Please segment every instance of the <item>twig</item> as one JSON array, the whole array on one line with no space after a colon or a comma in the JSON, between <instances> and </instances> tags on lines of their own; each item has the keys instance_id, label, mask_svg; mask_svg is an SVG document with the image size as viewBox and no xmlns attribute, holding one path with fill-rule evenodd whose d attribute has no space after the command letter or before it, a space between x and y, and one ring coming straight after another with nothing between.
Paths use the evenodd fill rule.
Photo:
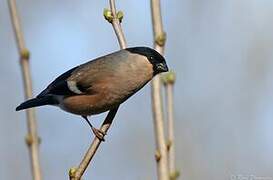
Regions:
<instances>
[{"instance_id":1,"label":"twig","mask_svg":"<svg viewBox=\"0 0 273 180\"><path fill-rule=\"evenodd\" d=\"M30 54L27 48L26 48L23 36L22 30L21 30L19 17L17 11L16 4L15 0L8 0L9 7L10 11L11 20L12 22L17 44L18 51L20 55L20 59L21 67L23 78L25 94L25 99L29 99L32 98L32 83L30 70L29 63L29 58ZM35 114L34 109L29 109L26 111L27 115L27 121L28 133L26 137L26 142L29 148L31 162L32 170L32 175L34 180L42 180L41 171L39 156L39 140L37 132L37 127L36 118Z\"/></svg>"},{"instance_id":2,"label":"twig","mask_svg":"<svg viewBox=\"0 0 273 180\"><path fill-rule=\"evenodd\" d=\"M171 175L175 170L175 162L174 145L174 127L173 110L173 84L168 83L166 86L166 90L167 104L167 108L168 132L168 149L169 169Z\"/></svg>"},{"instance_id":3,"label":"twig","mask_svg":"<svg viewBox=\"0 0 273 180\"><path fill-rule=\"evenodd\" d=\"M161 180L168 180L169 178L168 160L167 153L167 149L165 139L164 129L163 114L163 110L161 92L161 84L159 76L157 76L153 79L151 89L152 87L152 106L153 110L154 124L156 143L156 153L157 169L158 179ZM159 53L163 54L164 52L164 47L166 39L166 35L163 29L161 14L160 5L160 0L151 0L151 11L153 27L154 41L154 47Z\"/></svg>"},{"instance_id":4,"label":"twig","mask_svg":"<svg viewBox=\"0 0 273 180\"><path fill-rule=\"evenodd\" d=\"M116 9L115 0L109 0L110 7L110 11L109 9L105 9L104 12L104 16L107 21L112 24L114 31L116 35L121 49L125 49L127 46L126 40L123 32L121 27L121 23L123 18L123 13L122 11L118 11L117 13Z\"/></svg>"},{"instance_id":5,"label":"twig","mask_svg":"<svg viewBox=\"0 0 273 180\"><path fill-rule=\"evenodd\" d=\"M120 23L123 17L123 13L120 11L116 14L115 0L109 0L110 8L110 10L105 9L104 11L104 15L105 19L109 21L112 25L118 40L121 49L123 49L127 47L126 42ZM69 172L69 174L70 180L80 180L81 178L88 166L95 154L98 148L101 143L101 140L96 137L95 137L88 150L85 155L80 164L77 168L71 168ZM110 110L100 129L105 134L106 134L111 125L116 114L118 110L118 106L116 109Z\"/></svg>"},{"instance_id":6,"label":"twig","mask_svg":"<svg viewBox=\"0 0 273 180\"><path fill-rule=\"evenodd\" d=\"M169 170L170 176L170 180L175 180L177 179L179 175L179 171L176 170L175 163L175 147L174 128L174 111L173 104L173 89L175 81L175 75L173 71L166 73L162 78L165 89L166 96L167 100L166 99L167 107L167 112L168 132L168 140L167 144L168 156Z\"/></svg>"},{"instance_id":7,"label":"twig","mask_svg":"<svg viewBox=\"0 0 273 180\"><path fill-rule=\"evenodd\" d=\"M71 168L69 172L69 176L71 180L80 180L81 178L88 166L95 154L98 148L102 141L96 137L95 137L88 150L85 155L80 164L77 168ZM118 110L118 106L116 109L111 110L108 114L101 127L100 130L106 134L111 125L114 118Z\"/></svg>"}]
</instances>

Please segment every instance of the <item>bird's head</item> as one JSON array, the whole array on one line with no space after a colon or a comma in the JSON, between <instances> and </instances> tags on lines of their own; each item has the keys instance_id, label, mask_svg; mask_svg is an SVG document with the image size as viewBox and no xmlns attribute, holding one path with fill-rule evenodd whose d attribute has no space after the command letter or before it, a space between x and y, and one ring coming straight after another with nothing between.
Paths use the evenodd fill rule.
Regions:
<instances>
[{"instance_id":1,"label":"bird's head","mask_svg":"<svg viewBox=\"0 0 273 180\"><path fill-rule=\"evenodd\" d=\"M129 52L138 54L146 57L147 59L153 66L154 75L164 72L166 72L168 71L168 67L166 63L165 58L159 53L155 50L151 48L147 47L134 47L130 48L125 49L129 51Z\"/></svg>"}]
</instances>

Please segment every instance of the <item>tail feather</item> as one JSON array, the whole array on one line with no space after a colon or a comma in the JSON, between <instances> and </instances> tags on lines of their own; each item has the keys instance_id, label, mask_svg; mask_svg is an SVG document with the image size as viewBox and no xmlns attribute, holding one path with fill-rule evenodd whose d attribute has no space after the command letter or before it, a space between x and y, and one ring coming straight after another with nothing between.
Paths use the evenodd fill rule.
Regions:
<instances>
[{"instance_id":1,"label":"tail feather","mask_svg":"<svg viewBox=\"0 0 273 180\"><path fill-rule=\"evenodd\" d=\"M57 100L52 96L42 96L44 97L35 98L28 100L24 102L17 107L16 106L16 111L20 111L21 110L30 108L44 105L51 105L58 104Z\"/></svg>"}]
</instances>

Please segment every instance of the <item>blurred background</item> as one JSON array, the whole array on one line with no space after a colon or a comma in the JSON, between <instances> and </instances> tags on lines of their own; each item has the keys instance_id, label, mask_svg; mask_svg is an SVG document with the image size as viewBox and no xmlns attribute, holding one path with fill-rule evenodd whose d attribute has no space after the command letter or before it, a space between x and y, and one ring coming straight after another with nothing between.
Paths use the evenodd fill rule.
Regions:
<instances>
[{"instance_id":1,"label":"blurred background","mask_svg":"<svg viewBox=\"0 0 273 180\"><path fill-rule=\"evenodd\" d=\"M207 180L232 179L236 176L254 177L269 180L273 179L273 51L273 1L265 0L173 0L171 1L162 1L164 28L167 33L166 56L170 68L177 72L177 81L175 85L175 127L177 166L181 173L180 180ZM108 6L108 1L73 0L22 0L17 3L27 46L31 52L31 70L33 77L34 94L38 94L49 82L68 69L91 59L119 49L117 41L111 26L102 16L103 9ZM156 179L156 168L154 158L154 136L151 109L149 85L122 105L106 138L106 142L102 144L86 174L84 179L116 179L145 180ZM15 107L24 100L21 74L15 40L10 20L7 1L1 0L0 5L0 122L0 179L31 179L28 151L24 141L26 130L25 112L15 112ZM37 108L39 132L42 142L40 148L44 179L68 179L68 171L70 167L78 165L93 137L89 127L80 117L66 113L54 107ZM117 8L123 11L125 16L122 24L129 46L136 46L140 45L151 46L153 42L149 1L141 0L135 1L117 0ZM106 114L92 117L92 121L97 128Z\"/></svg>"}]
</instances>

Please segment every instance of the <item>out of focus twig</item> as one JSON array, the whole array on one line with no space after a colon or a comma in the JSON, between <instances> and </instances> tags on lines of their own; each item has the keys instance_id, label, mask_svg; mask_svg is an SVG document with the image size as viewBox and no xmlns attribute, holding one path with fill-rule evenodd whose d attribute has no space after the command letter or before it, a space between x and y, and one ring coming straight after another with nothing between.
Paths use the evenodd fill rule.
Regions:
<instances>
[{"instance_id":1,"label":"out of focus twig","mask_svg":"<svg viewBox=\"0 0 273 180\"><path fill-rule=\"evenodd\" d=\"M120 22L121 23L123 17L123 13L121 11L117 12L116 13L115 0L109 0L110 8L110 10L106 9L104 11L104 16L107 21L112 24L114 30L118 40L121 49L123 49L127 47L125 37L121 28ZM69 174L70 180L80 180L81 178L88 166L95 154L98 148L101 143L101 140L96 137L95 137L88 150L85 155L80 164L77 168L71 168L69 172ZM104 134L106 134L111 125L119 107L117 107L109 112L100 129Z\"/></svg>"},{"instance_id":2,"label":"out of focus twig","mask_svg":"<svg viewBox=\"0 0 273 180\"><path fill-rule=\"evenodd\" d=\"M165 138L164 130L163 113L163 109L161 93L161 82L159 76L157 76L153 79L152 84L152 105L153 111L154 125L156 145L156 151L157 171L158 179L161 180L168 180L169 178L168 160L167 153L167 148ZM159 53L163 54L164 52L164 47L166 39L166 35L163 29L161 14L160 4L160 0L151 0L151 11L153 28L154 40L154 47Z\"/></svg>"},{"instance_id":3,"label":"out of focus twig","mask_svg":"<svg viewBox=\"0 0 273 180\"><path fill-rule=\"evenodd\" d=\"M15 0L8 0L9 7L10 11L11 20L12 22L17 44L18 51L20 55L20 59L21 67L23 78L25 94L25 99L29 99L32 98L32 83L30 69L29 64L29 60L30 54L28 50L25 45L23 34L21 29L20 24L19 16L17 11L16 4ZM34 180L42 180L41 171L39 156L39 140L37 132L37 127L36 118L35 114L34 109L28 109L26 110L27 116L27 121L28 133L26 136L26 142L29 148L31 163L32 171L32 175Z\"/></svg>"},{"instance_id":4,"label":"out of focus twig","mask_svg":"<svg viewBox=\"0 0 273 180\"><path fill-rule=\"evenodd\" d=\"M179 175L179 171L176 170L175 163L175 145L174 126L174 112L173 93L173 89L175 81L175 73L171 71L172 72L165 73L162 77L163 83L165 88L165 92L167 100L166 99L167 109L167 117L168 139L167 144L168 156L169 170L170 176L170 180L175 180L177 179Z\"/></svg>"}]
</instances>

